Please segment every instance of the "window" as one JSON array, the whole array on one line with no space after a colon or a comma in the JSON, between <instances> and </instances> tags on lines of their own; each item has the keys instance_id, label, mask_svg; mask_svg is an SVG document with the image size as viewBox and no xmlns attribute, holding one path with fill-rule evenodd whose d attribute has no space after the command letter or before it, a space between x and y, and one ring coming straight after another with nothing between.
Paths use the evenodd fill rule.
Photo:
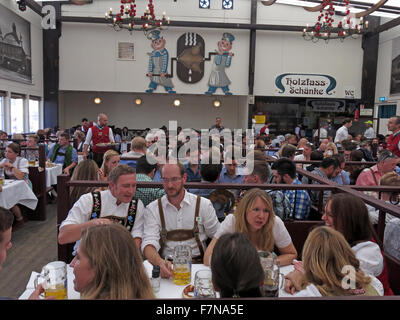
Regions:
<instances>
[{"instance_id":1,"label":"window","mask_svg":"<svg viewBox=\"0 0 400 320\"><path fill-rule=\"evenodd\" d=\"M4 114L4 107L5 93L4 93L0 91L0 130L4 130L5 123Z\"/></svg>"},{"instance_id":2,"label":"window","mask_svg":"<svg viewBox=\"0 0 400 320\"><path fill-rule=\"evenodd\" d=\"M392 117L396 115L396 109L397 105L379 105L378 114L378 118L385 118L387 119Z\"/></svg>"},{"instance_id":3,"label":"window","mask_svg":"<svg viewBox=\"0 0 400 320\"><path fill-rule=\"evenodd\" d=\"M210 9L210 0L199 0L199 8L204 9Z\"/></svg>"},{"instance_id":4,"label":"window","mask_svg":"<svg viewBox=\"0 0 400 320\"><path fill-rule=\"evenodd\" d=\"M22 95L16 95L12 94L11 97L10 111L11 119L11 134L16 133L23 133L24 131L24 114L23 110L24 98Z\"/></svg>"},{"instance_id":5,"label":"window","mask_svg":"<svg viewBox=\"0 0 400 320\"><path fill-rule=\"evenodd\" d=\"M228 10L232 10L233 8L233 0L222 0L222 9Z\"/></svg>"},{"instance_id":6,"label":"window","mask_svg":"<svg viewBox=\"0 0 400 320\"><path fill-rule=\"evenodd\" d=\"M40 98L32 97L30 97L29 104L29 112L28 110L29 116L29 132L37 132L38 129L39 131L39 110Z\"/></svg>"}]
</instances>

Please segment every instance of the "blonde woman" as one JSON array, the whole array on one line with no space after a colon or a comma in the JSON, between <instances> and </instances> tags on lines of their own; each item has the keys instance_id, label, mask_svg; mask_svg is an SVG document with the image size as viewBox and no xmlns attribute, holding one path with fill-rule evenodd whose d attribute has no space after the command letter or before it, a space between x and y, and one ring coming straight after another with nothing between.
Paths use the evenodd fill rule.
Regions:
<instances>
[{"instance_id":1,"label":"blonde woman","mask_svg":"<svg viewBox=\"0 0 400 320\"><path fill-rule=\"evenodd\" d=\"M285 291L297 297L345 296L354 296L358 295L373 296L383 296L383 287L379 280L372 276L365 274L360 268L360 262L356 257L351 247L341 233L329 227L324 226L313 229L308 236L303 248L303 270L297 269L286 276Z\"/></svg>"},{"instance_id":2,"label":"blonde woman","mask_svg":"<svg viewBox=\"0 0 400 320\"><path fill-rule=\"evenodd\" d=\"M338 154L338 151L336 146L335 143L331 142L330 142L326 144L326 146L324 154L324 158L329 157L330 157L335 154Z\"/></svg>"},{"instance_id":3,"label":"blonde woman","mask_svg":"<svg viewBox=\"0 0 400 320\"><path fill-rule=\"evenodd\" d=\"M75 290L81 293L81 298L86 299L152 299L154 297L148 276L144 268L141 255L133 240L132 236L127 229L118 224L109 224L107 225L98 225L85 229L82 233L81 241L78 248L77 255L71 263L75 277L74 284Z\"/></svg>"},{"instance_id":4,"label":"blonde woman","mask_svg":"<svg viewBox=\"0 0 400 320\"><path fill-rule=\"evenodd\" d=\"M99 170L99 172L100 180L104 181L108 181L108 177L111 170L119 165L120 161L120 157L119 153L114 150L109 150L104 153L102 166Z\"/></svg>"},{"instance_id":5,"label":"blonde woman","mask_svg":"<svg viewBox=\"0 0 400 320\"><path fill-rule=\"evenodd\" d=\"M82 180L87 181L99 180L99 169L97 164L94 160L86 159L79 162L74 171L71 177L70 181ZM93 187L84 187L74 186L70 188L70 200L71 208L78 199L79 199L81 195L94 191L97 188Z\"/></svg>"},{"instance_id":6,"label":"blonde woman","mask_svg":"<svg viewBox=\"0 0 400 320\"><path fill-rule=\"evenodd\" d=\"M249 238L254 247L258 250L267 251L273 251L275 245L278 249L280 254L278 257L281 266L291 264L293 260L297 257L297 252L293 244L290 236L284 224L280 218L274 214L272 200L270 196L263 190L255 188L246 192L244 196L239 203L235 213L227 216L223 222L206 250L204 257L204 264L210 265L210 260L214 247L218 240L218 238L227 233L238 232L246 234Z\"/></svg>"}]
</instances>

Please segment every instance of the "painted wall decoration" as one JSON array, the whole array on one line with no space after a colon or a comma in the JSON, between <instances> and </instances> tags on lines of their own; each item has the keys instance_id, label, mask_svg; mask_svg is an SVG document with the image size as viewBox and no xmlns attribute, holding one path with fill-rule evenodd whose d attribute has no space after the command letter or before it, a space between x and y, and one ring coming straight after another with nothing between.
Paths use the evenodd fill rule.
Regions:
<instances>
[{"instance_id":1,"label":"painted wall decoration","mask_svg":"<svg viewBox=\"0 0 400 320\"><path fill-rule=\"evenodd\" d=\"M150 53L148 53L149 57L149 61L147 77L150 77L150 82L149 87L145 92L150 93L157 89L158 85L163 86L168 93L177 93L173 90L174 86L172 82L171 77L168 73L168 65L169 55L167 50L165 47L166 41L160 34L160 30L154 30L147 34L147 38L152 41L151 46L154 50Z\"/></svg>"},{"instance_id":2,"label":"painted wall decoration","mask_svg":"<svg viewBox=\"0 0 400 320\"><path fill-rule=\"evenodd\" d=\"M392 60L391 73L390 94L400 94L400 36L392 41Z\"/></svg>"},{"instance_id":3,"label":"painted wall decoration","mask_svg":"<svg viewBox=\"0 0 400 320\"><path fill-rule=\"evenodd\" d=\"M180 80L185 83L192 84L199 82L203 78L204 74L204 65L205 45L204 40L199 34L191 32L187 32L179 37L177 41L177 75Z\"/></svg>"},{"instance_id":4,"label":"painted wall decoration","mask_svg":"<svg viewBox=\"0 0 400 320\"><path fill-rule=\"evenodd\" d=\"M276 77L275 81L276 91L277 93L288 96L305 96L318 97L329 96L335 93L335 89L337 84L336 80L332 76L321 74L303 74L289 73L285 73Z\"/></svg>"},{"instance_id":5,"label":"painted wall decoration","mask_svg":"<svg viewBox=\"0 0 400 320\"><path fill-rule=\"evenodd\" d=\"M9 80L32 84L31 57L31 42L30 23L15 13L4 6L0 5L0 77Z\"/></svg>"},{"instance_id":6,"label":"painted wall decoration","mask_svg":"<svg viewBox=\"0 0 400 320\"><path fill-rule=\"evenodd\" d=\"M217 55L214 57L212 70L209 77L208 86L209 86L208 91L204 94L211 95L216 92L217 88L221 88L225 95L233 95L229 90L229 85L231 82L225 72L226 68L230 67L233 55L235 55L230 51L232 48L232 43L236 37L230 33L224 33L221 40L218 42L218 46Z\"/></svg>"}]
</instances>

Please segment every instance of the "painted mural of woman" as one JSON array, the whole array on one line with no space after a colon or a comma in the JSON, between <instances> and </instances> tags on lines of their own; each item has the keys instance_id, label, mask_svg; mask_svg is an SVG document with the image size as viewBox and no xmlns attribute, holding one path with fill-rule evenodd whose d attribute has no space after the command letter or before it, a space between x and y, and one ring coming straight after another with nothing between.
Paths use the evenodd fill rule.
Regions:
<instances>
[{"instance_id":1,"label":"painted mural of woman","mask_svg":"<svg viewBox=\"0 0 400 320\"><path fill-rule=\"evenodd\" d=\"M166 40L160 36L160 30L153 30L147 35L147 39L152 40L151 46L154 50L150 53L148 53L149 57L149 61L148 70L147 76L150 77L150 81L149 88L145 91L148 93L152 93L156 89L158 85L164 86L165 90L169 93L176 93L173 89L174 86L171 79L168 76L168 65L169 55L167 50L165 47Z\"/></svg>"},{"instance_id":2,"label":"painted mural of woman","mask_svg":"<svg viewBox=\"0 0 400 320\"><path fill-rule=\"evenodd\" d=\"M231 33L223 33L222 39L218 43L218 53L214 58L212 70L209 77L208 86L209 86L208 90L205 94L211 95L216 92L217 88L221 88L226 95L233 95L229 90L229 85L231 82L225 72L225 68L230 67L232 58L234 54L230 51L232 48L232 43L235 38Z\"/></svg>"}]
</instances>

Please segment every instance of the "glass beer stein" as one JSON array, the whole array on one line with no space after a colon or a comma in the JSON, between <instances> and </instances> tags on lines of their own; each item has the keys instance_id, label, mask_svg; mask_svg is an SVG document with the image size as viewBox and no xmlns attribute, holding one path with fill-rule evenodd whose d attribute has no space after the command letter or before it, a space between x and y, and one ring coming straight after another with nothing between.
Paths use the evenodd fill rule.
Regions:
<instances>
[{"instance_id":1,"label":"glass beer stein","mask_svg":"<svg viewBox=\"0 0 400 320\"><path fill-rule=\"evenodd\" d=\"M265 297L279 297L279 291L280 287L284 284L280 285L280 281L281 275L279 262L275 253L266 251L260 251L258 252L261 264L264 271L264 280L262 286L260 287L262 295ZM282 280L283 282L284 277L283 275Z\"/></svg>"},{"instance_id":2,"label":"glass beer stein","mask_svg":"<svg viewBox=\"0 0 400 320\"><path fill-rule=\"evenodd\" d=\"M216 296L214 289L214 287L212 281L212 275L211 270L205 269L203 270L198 270L195 275L194 286L194 296L197 298L215 298Z\"/></svg>"},{"instance_id":3,"label":"glass beer stein","mask_svg":"<svg viewBox=\"0 0 400 320\"><path fill-rule=\"evenodd\" d=\"M41 272L35 280L35 288L40 284L42 284L44 291L44 296L45 298L53 296L56 299L67 299L67 266L65 262L59 261L49 263L43 267ZM40 278L43 281L39 281Z\"/></svg>"},{"instance_id":4,"label":"glass beer stein","mask_svg":"<svg viewBox=\"0 0 400 320\"><path fill-rule=\"evenodd\" d=\"M174 283L177 285L185 285L190 284L191 280L192 255L191 247L187 245L179 245L174 248L173 263Z\"/></svg>"},{"instance_id":5,"label":"glass beer stein","mask_svg":"<svg viewBox=\"0 0 400 320\"><path fill-rule=\"evenodd\" d=\"M4 185L5 176L4 169L5 168L0 168L0 185Z\"/></svg>"}]
</instances>

